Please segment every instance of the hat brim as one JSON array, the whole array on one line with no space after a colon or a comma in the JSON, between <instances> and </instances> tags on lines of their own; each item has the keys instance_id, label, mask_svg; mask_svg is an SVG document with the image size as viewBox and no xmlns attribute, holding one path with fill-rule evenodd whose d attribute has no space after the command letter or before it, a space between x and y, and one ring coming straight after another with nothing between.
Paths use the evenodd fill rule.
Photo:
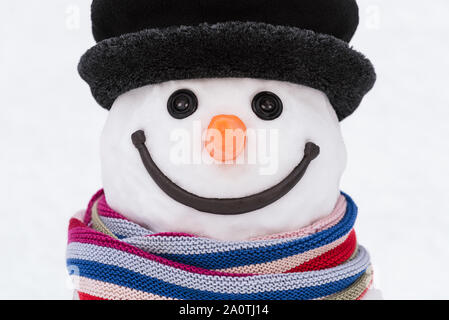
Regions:
<instances>
[{"instance_id":1,"label":"hat brim","mask_svg":"<svg viewBox=\"0 0 449 320\"><path fill-rule=\"evenodd\" d=\"M262 23L242 22L229 22L211 25L185 26L160 29L149 29L102 41L92 48L82 57L78 68L81 76L90 86L94 97L101 106L109 110L117 97L126 92L147 85L176 80L215 78L252 78L283 81L304 85L322 91L327 95L337 114L338 118L342 120L354 112L367 92L374 86L376 76L372 63L360 53L354 50L345 42L335 37L293 27L277 26Z\"/></svg>"}]
</instances>

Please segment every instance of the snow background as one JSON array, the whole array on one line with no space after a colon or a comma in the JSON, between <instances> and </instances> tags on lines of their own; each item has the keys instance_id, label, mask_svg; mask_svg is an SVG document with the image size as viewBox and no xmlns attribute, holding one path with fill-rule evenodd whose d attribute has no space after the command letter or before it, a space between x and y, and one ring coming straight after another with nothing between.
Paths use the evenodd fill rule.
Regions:
<instances>
[{"instance_id":1,"label":"snow background","mask_svg":"<svg viewBox=\"0 0 449 320\"><path fill-rule=\"evenodd\" d=\"M352 45L370 58L377 68L378 80L375 88L366 98L357 113L342 123L349 154L349 163L341 188L353 196L360 208L357 230L360 242L369 249L375 266L377 287L381 288L386 299L448 299L449 231L449 92L448 87L449 55L449 1L433 0L427 5L417 0L359 0L362 22ZM100 187L99 138L107 113L96 105L85 83L79 78L76 69L79 58L94 42L90 33L89 0L14 1L2 0L0 4L0 240L0 299L69 299L72 295L65 269L66 230L69 218L76 211L85 207L92 194Z\"/></svg>"}]
</instances>

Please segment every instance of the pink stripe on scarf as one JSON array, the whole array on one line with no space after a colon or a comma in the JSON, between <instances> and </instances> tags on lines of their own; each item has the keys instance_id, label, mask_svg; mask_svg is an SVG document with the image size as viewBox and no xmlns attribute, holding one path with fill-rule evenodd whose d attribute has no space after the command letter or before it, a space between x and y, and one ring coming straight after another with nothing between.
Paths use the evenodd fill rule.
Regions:
<instances>
[{"instance_id":1,"label":"pink stripe on scarf","mask_svg":"<svg viewBox=\"0 0 449 320\"><path fill-rule=\"evenodd\" d=\"M160 233L148 235L147 237L186 237L193 238L197 238L199 237L190 234L182 233L164 232L165 233Z\"/></svg>"},{"instance_id":2,"label":"pink stripe on scarf","mask_svg":"<svg viewBox=\"0 0 449 320\"><path fill-rule=\"evenodd\" d=\"M341 194L332 213L324 218L317 221L312 224L297 231L289 232L282 233L268 236L258 237L250 239L250 241L265 240L269 240L289 238L298 237L305 237L322 231L330 228L334 226L339 223L344 216L346 212L347 207L346 198Z\"/></svg>"},{"instance_id":3,"label":"pink stripe on scarf","mask_svg":"<svg viewBox=\"0 0 449 320\"><path fill-rule=\"evenodd\" d=\"M169 298L133 289L114 284L82 277L76 276L72 276L73 284L74 282L75 289L80 290L82 287L82 292L102 299L111 300L178 300L173 298Z\"/></svg>"}]
</instances>

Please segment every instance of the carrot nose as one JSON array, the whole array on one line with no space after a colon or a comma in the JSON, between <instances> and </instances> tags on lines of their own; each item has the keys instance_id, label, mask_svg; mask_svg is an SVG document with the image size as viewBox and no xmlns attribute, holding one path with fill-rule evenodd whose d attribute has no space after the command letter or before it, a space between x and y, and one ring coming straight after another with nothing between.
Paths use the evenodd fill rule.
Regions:
<instances>
[{"instance_id":1,"label":"carrot nose","mask_svg":"<svg viewBox=\"0 0 449 320\"><path fill-rule=\"evenodd\" d=\"M210 123L207 132L205 147L211 156L218 161L225 162L235 160L244 150L246 143L246 127L243 121L239 117L232 115L218 115L213 118Z\"/></svg>"}]
</instances>

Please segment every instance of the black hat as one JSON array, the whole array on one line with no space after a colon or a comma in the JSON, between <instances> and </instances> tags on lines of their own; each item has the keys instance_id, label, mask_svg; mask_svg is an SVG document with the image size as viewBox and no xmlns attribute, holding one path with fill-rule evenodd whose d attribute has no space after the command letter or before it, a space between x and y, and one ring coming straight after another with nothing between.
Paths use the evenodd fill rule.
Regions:
<instances>
[{"instance_id":1,"label":"black hat","mask_svg":"<svg viewBox=\"0 0 449 320\"><path fill-rule=\"evenodd\" d=\"M146 85L173 80L208 78L252 78L285 81L308 86L322 91L328 96L340 120L352 114L364 96L374 85L376 77L372 63L361 54L351 48L348 43L356 31L359 20L356 0L123 0L94 0L92 6L93 35L98 43L83 56L79 65L80 75L90 86L95 99L106 109L110 109L115 99L125 92Z\"/></svg>"}]
</instances>

